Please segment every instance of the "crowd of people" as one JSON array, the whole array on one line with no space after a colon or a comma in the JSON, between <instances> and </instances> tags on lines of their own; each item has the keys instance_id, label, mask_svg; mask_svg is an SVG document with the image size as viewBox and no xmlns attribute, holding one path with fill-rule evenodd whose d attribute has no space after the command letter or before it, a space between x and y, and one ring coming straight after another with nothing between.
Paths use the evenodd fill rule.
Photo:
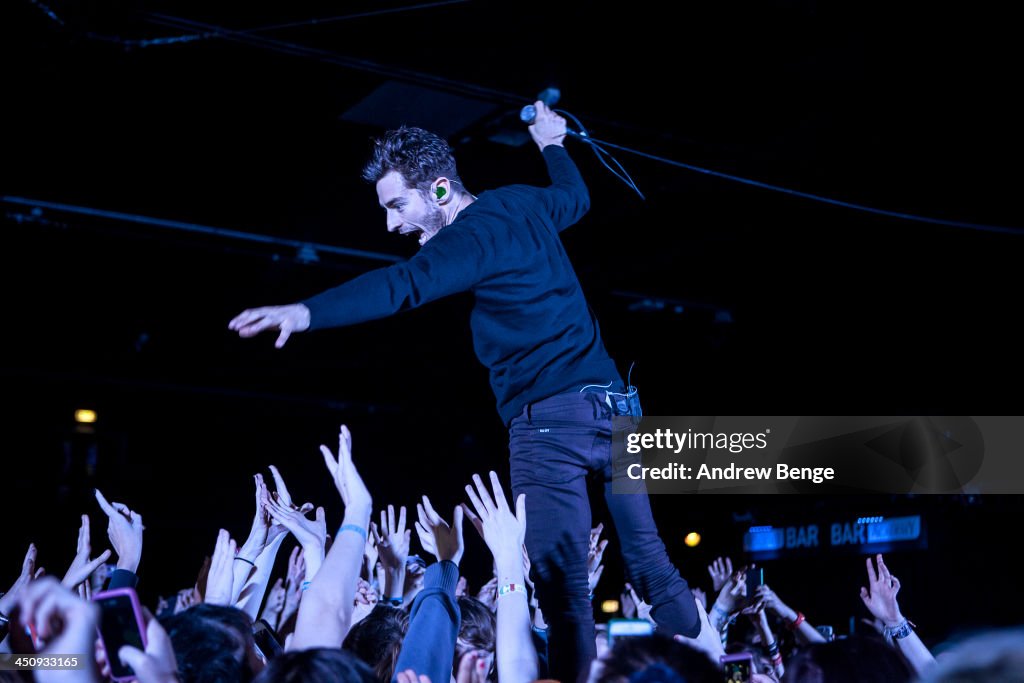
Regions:
<instances>
[{"instance_id":1,"label":"crowd of people","mask_svg":"<svg viewBox=\"0 0 1024 683\"><path fill-rule=\"evenodd\" d=\"M326 475L333 480L345 512L341 527L329 535L324 508L296 504L277 468L271 467L273 491L260 474L254 475L254 516L248 535L240 545L222 528L194 585L160 599L151 612L143 608L145 647L123 646L111 652L97 630L102 618L98 591L136 587L145 529L140 511L96 493L111 547L94 557L89 515L83 513L75 558L60 580L37 567L37 548L29 546L18 578L0 600L3 652L18 655L81 656L86 665L71 670L1 671L0 679L94 683L110 679L113 669L124 670L141 683L341 681L423 683L454 680L458 683L526 683L547 677L548 643L542 596L535 592L524 542L527 523L525 495L509 501L497 475L475 476L465 488L467 501L450 511L438 511L424 494L411 519L406 507L376 506L353 461L350 432L342 426L337 451L321 446ZM651 625L652 635L609 637L609 624L599 624L594 634L598 655L590 666L588 681L609 683L726 681L928 681L1021 680L1024 631L982 634L935 659L901 611L897 598L901 583L880 555L866 559L867 577L859 593L878 635L829 639L766 584L748 590L747 567L735 567L729 558L719 558L708 568L711 591L692 590L702 629L696 637L664 632L652 621L650 605L626 582L621 603L623 617ZM460 573L466 521L483 539L493 559L493 578L475 588ZM599 524L591 533L588 571L591 592L602 578L607 544ZM274 579L275 560L286 542L292 543L285 576ZM413 530L425 558L412 553Z\"/></svg>"}]
</instances>

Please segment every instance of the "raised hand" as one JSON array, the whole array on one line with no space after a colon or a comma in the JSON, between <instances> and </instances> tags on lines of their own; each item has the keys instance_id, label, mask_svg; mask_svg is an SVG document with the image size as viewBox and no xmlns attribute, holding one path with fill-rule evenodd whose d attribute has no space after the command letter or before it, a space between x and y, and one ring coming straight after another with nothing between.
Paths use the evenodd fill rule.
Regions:
<instances>
[{"instance_id":1,"label":"raised hand","mask_svg":"<svg viewBox=\"0 0 1024 683\"><path fill-rule=\"evenodd\" d=\"M865 605L874 617L882 621L884 626L892 627L899 626L904 620L896 599L901 585L898 579L890 573L884 562L882 554L876 555L877 569L873 566L871 557L866 558L866 564L868 576L868 587L861 587L860 596Z\"/></svg>"},{"instance_id":2,"label":"raised hand","mask_svg":"<svg viewBox=\"0 0 1024 683\"><path fill-rule=\"evenodd\" d=\"M791 623L796 620L798 616L797 612L784 603L768 585L764 584L757 587L755 596L758 601L763 602L766 609L774 613L787 623Z\"/></svg>"},{"instance_id":3,"label":"raised hand","mask_svg":"<svg viewBox=\"0 0 1024 683\"><path fill-rule=\"evenodd\" d=\"M346 425L341 425L339 435L338 455L336 459L327 446L321 444L320 449L338 491L346 508L355 508L368 514L372 507L372 498L360 475L354 465L352 458L352 436Z\"/></svg>"},{"instance_id":4,"label":"raised hand","mask_svg":"<svg viewBox=\"0 0 1024 683\"><path fill-rule=\"evenodd\" d=\"M271 537L272 520L264 502L270 499L269 491L261 474L254 474L255 492L255 512L249 535L238 552L238 556L253 563L266 546L286 531L283 527L278 526Z\"/></svg>"},{"instance_id":5,"label":"raised hand","mask_svg":"<svg viewBox=\"0 0 1024 683\"><path fill-rule=\"evenodd\" d=\"M275 344L275 348L282 348L292 333L306 331L310 325L310 310L303 304L292 304L290 305L263 307L245 310L229 322L229 329L237 331L240 337L251 337L265 330L278 330L279 334Z\"/></svg>"},{"instance_id":6,"label":"raised hand","mask_svg":"<svg viewBox=\"0 0 1024 683\"><path fill-rule=\"evenodd\" d=\"M275 492L269 497L281 506L297 510L303 514L307 513L313 509L313 504L309 502L304 503L301 507L294 504L292 497L279 471L274 465L269 465L275 484Z\"/></svg>"},{"instance_id":7,"label":"raised hand","mask_svg":"<svg viewBox=\"0 0 1024 683\"><path fill-rule=\"evenodd\" d=\"M178 667L170 638L158 621L144 607L144 617L146 624L146 641L145 651L126 645L121 647L117 653L110 653L110 656L118 656L122 664L132 667L138 683L178 683L177 671Z\"/></svg>"},{"instance_id":8,"label":"raised hand","mask_svg":"<svg viewBox=\"0 0 1024 683\"><path fill-rule=\"evenodd\" d=\"M527 128L534 141L541 150L551 144L562 146L566 131L566 120L552 110L541 100L534 103L537 112L535 122Z\"/></svg>"},{"instance_id":9,"label":"raised hand","mask_svg":"<svg viewBox=\"0 0 1024 683\"><path fill-rule=\"evenodd\" d=\"M417 504L418 520L415 524L420 541L426 551L432 553L438 561L449 560L458 565L464 552L463 527L463 509L457 505L453 512L453 523L450 527L434 509L428 497L424 495L421 503Z\"/></svg>"},{"instance_id":10,"label":"raised hand","mask_svg":"<svg viewBox=\"0 0 1024 683\"><path fill-rule=\"evenodd\" d=\"M101 565L110 557L111 551L106 549L97 558L90 560L91 549L90 536L90 521L88 515L82 514L81 519L81 525L79 530L76 555L61 582L67 588L75 590L81 585L85 586L86 594L81 597L88 599L89 584L88 580L93 571Z\"/></svg>"},{"instance_id":11,"label":"raised hand","mask_svg":"<svg viewBox=\"0 0 1024 683\"><path fill-rule=\"evenodd\" d=\"M707 569L712 579L714 592L718 593L726 583L733 572L733 566L730 557L718 557Z\"/></svg>"},{"instance_id":12,"label":"raised hand","mask_svg":"<svg viewBox=\"0 0 1024 683\"><path fill-rule=\"evenodd\" d=\"M474 474L473 478L476 488L468 484L465 488L476 513L466 511L494 556L496 564L500 565L507 561L522 566L522 547L525 541L526 523L525 494L520 494L516 501L514 514L510 508L497 475L494 471L489 473L493 492L493 498L479 475Z\"/></svg>"},{"instance_id":13,"label":"raised hand","mask_svg":"<svg viewBox=\"0 0 1024 683\"><path fill-rule=\"evenodd\" d=\"M96 500L108 518L108 524L107 533L114 550L118 554L117 568L137 573L142 551L144 526L141 515L129 509L125 504L115 502L110 503L97 488L95 494Z\"/></svg>"},{"instance_id":14,"label":"raised hand","mask_svg":"<svg viewBox=\"0 0 1024 683\"><path fill-rule=\"evenodd\" d=\"M227 606L233 606L233 581L234 559L236 552L236 544L225 529L221 529L218 534L216 545L211 561L205 594L205 603Z\"/></svg>"},{"instance_id":15,"label":"raised hand","mask_svg":"<svg viewBox=\"0 0 1024 683\"><path fill-rule=\"evenodd\" d=\"M401 505L396 522L394 506L388 505L386 511L382 510L380 514L380 528L374 526L372 530L374 534L379 555L386 570L404 569L409 555L409 544L411 536L411 530L406 528L406 508Z\"/></svg>"}]
</instances>

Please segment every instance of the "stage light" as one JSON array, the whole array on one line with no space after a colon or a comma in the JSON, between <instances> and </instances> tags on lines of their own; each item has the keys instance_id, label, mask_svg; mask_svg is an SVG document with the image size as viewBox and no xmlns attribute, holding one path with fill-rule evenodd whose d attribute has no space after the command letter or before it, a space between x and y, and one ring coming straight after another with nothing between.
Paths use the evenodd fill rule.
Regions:
<instances>
[{"instance_id":1,"label":"stage light","mask_svg":"<svg viewBox=\"0 0 1024 683\"><path fill-rule=\"evenodd\" d=\"M602 613L611 614L616 613L619 609L619 602L616 600L604 600L601 604L601 609Z\"/></svg>"},{"instance_id":2,"label":"stage light","mask_svg":"<svg viewBox=\"0 0 1024 683\"><path fill-rule=\"evenodd\" d=\"M97 419L97 415L95 411L87 409L77 409L74 414L76 422L82 424L91 424L95 423Z\"/></svg>"},{"instance_id":3,"label":"stage light","mask_svg":"<svg viewBox=\"0 0 1024 683\"><path fill-rule=\"evenodd\" d=\"M697 546L701 541L701 535L696 532L690 532L685 536L684 541L685 545L692 548Z\"/></svg>"}]
</instances>

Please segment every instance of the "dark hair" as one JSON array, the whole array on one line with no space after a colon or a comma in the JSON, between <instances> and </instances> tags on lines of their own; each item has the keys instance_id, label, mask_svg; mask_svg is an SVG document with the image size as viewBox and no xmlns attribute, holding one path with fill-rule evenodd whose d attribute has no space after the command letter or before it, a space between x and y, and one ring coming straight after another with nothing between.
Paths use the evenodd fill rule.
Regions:
<instances>
[{"instance_id":1,"label":"dark hair","mask_svg":"<svg viewBox=\"0 0 1024 683\"><path fill-rule=\"evenodd\" d=\"M378 604L365 619L359 622L350 630L343 643L343 648L351 651L363 661L373 667L373 672L378 680L387 682L391 680L409 623L409 614L403 610L387 605Z\"/></svg>"},{"instance_id":2,"label":"dark hair","mask_svg":"<svg viewBox=\"0 0 1024 683\"><path fill-rule=\"evenodd\" d=\"M252 680L253 674L246 657L253 644L252 622L244 612L234 608L203 603L192 607L179 614L171 616L161 621L171 640L178 664L180 683L211 683L229 681L247 682Z\"/></svg>"},{"instance_id":3,"label":"dark hair","mask_svg":"<svg viewBox=\"0 0 1024 683\"><path fill-rule=\"evenodd\" d=\"M648 637L630 637L616 640L614 647L602 660L603 668L597 678L598 683L719 683L722 678L721 672L705 653L667 637L656 634Z\"/></svg>"},{"instance_id":4,"label":"dark hair","mask_svg":"<svg viewBox=\"0 0 1024 683\"><path fill-rule=\"evenodd\" d=\"M496 636L496 617L487 605L475 598L464 595L457 600L461 616L461 621L456 650L457 657L469 650L484 650L493 652L495 648Z\"/></svg>"},{"instance_id":5,"label":"dark hair","mask_svg":"<svg viewBox=\"0 0 1024 683\"><path fill-rule=\"evenodd\" d=\"M421 128L403 126L396 130L388 131L383 137L376 139L372 157L363 169L362 177L370 183L375 183L392 171L399 171L407 187L426 191L435 179L442 176L461 184L452 150L444 139Z\"/></svg>"},{"instance_id":6,"label":"dark hair","mask_svg":"<svg viewBox=\"0 0 1024 683\"><path fill-rule=\"evenodd\" d=\"M871 637L852 636L847 638L830 642L813 644L805 649L787 665L785 676L786 682L805 683L899 683L911 680L911 673L896 651L879 638Z\"/></svg>"},{"instance_id":7,"label":"dark hair","mask_svg":"<svg viewBox=\"0 0 1024 683\"><path fill-rule=\"evenodd\" d=\"M269 662L267 668L256 678L255 683L375 683L376 679L371 668L352 653L334 648L314 648L283 653Z\"/></svg>"}]
</instances>

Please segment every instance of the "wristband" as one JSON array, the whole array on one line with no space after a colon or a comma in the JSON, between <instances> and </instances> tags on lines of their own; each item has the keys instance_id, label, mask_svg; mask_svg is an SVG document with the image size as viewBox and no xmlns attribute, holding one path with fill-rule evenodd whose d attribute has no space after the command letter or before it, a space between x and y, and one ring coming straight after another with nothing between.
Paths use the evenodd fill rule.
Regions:
<instances>
[{"instance_id":1,"label":"wristband","mask_svg":"<svg viewBox=\"0 0 1024 683\"><path fill-rule=\"evenodd\" d=\"M901 639L907 637L912 631L912 624L906 618L901 623L894 627L884 626L883 629L883 636L887 639Z\"/></svg>"},{"instance_id":2,"label":"wristband","mask_svg":"<svg viewBox=\"0 0 1024 683\"><path fill-rule=\"evenodd\" d=\"M498 589L498 596L499 598L505 595L513 593L521 593L527 596L527 590L524 584L509 583L502 586Z\"/></svg>"},{"instance_id":3,"label":"wristband","mask_svg":"<svg viewBox=\"0 0 1024 683\"><path fill-rule=\"evenodd\" d=\"M338 535L345 531L352 531L357 533L363 537L364 541L368 540L367 539L367 532L364 528L354 524L344 524L339 528Z\"/></svg>"},{"instance_id":4,"label":"wristband","mask_svg":"<svg viewBox=\"0 0 1024 683\"><path fill-rule=\"evenodd\" d=\"M0 612L0 627L8 625L10 620L8 616Z\"/></svg>"},{"instance_id":5,"label":"wristband","mask_svg":"<svg viewBox=\"0 0 1024 683\"><path fill-rule=\"evenodd\" d=\"M775 655L771 658L771 662L775 668L783 664L783 658L781 653Z\"/></svg>"},{"instance_id":6,"label":"wristband","mask_svg":"<svg viewBox=\"0 0 1024 683\"><path fill-rule=\"evenodd\" d=\"M397 607L402 605L404 601L404 597L391 597L385 599L385 603L386 602L393 606Z\"/></svg>"},{"instance_id":7,"label":"wristband","mask_svg":"<svg viewBox=\"0 0 1024 683\"><path fill-rule=\"evenodd\" d=\"M305 592L311 585L312 581L310 580L306 580L302 582L301 587L301 591Z\"/></svg>"},{"instance_id":8,"label":"wristband","mask_svg":"<svg viewBox=\"0 0 1024 683\"><path fill-rule=\"evenodd\" d=\"M797 617L790 623L786 626L791 630L796 630L805 620L805 615L801 612L797 612Z\"/></svg>"},{"instance_id":9,"label":"wristband","mask_svg":"<svg viewBox=\"0 0 1024 683\"><path fill-rule=\"evenodd\" d=\"M253 561L251 561L245 558L238 556L232 558L237 561L242 561L254 567L255 568L256 566Z\"/></svg>"},{"instance_id":10,"label":"wristband","mask_svg":"<svg viewBox=\"0 0 1024 683\"><path fill-rule=\"evenodd\" d=\"M774 657L779 655L779 649L777 641L773 641L765 647L765 651L766 650L769 657Z\"/></svg>"}]
</instances>

